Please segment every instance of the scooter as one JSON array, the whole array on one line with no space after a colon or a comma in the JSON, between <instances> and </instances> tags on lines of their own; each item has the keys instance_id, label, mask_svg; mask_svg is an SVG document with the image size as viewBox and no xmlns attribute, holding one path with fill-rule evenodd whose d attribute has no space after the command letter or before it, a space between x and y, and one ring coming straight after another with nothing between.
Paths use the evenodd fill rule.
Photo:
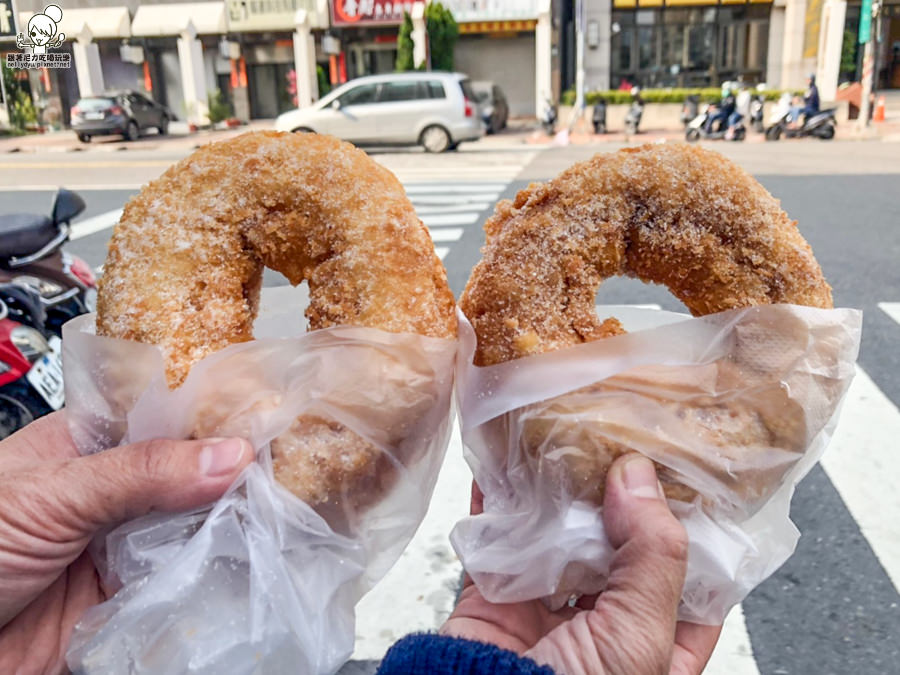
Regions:
<instances>
[{"instance_id":1,"label":"scooter","mask_svg":"<svg viewBox=\"0 0 900 675\"><path fill-rule=\"evenodd\" d=\"M634 135L639 133L639 127L642 117L644 102L639 96L637 96L632 102L625 119L625 130L627 135Z\"/></svg>"},{"instance_id":2,"label":"scooter","mask_svg":"<svg viewBox=\"0 0 900 675\"><path fill-rule=\"evenodd\" d=\"M5 438L39 417L61 408L65 402L64 395L60 337L52 335L49 339L37 328L23 324L13 319L5 302L0 302L0 439ZM34 301L40 306L39 295Z\"/></svg>"},{"instance_id":3,"label":"scooter","mask_svg":"<svg viewBox=\"0 0 900 675\"><path fill-rule=\"evenodd\" d=\"M545 99L545 106L542 114L541 123L542 127L547 134L552 136L555 132L555 127L558 117L558 112L557 105L553 103L550 99Z\"/></svg>"},{"instance_id":4,"label":"scooter","mask_svg":"<svg viewBox=\"0 0 900 675\"><path fill-rule=\"evenodd\" d=\"M607 131L607 102L603 99L599 99L593 107L592 114L592 122L595 135L596 134L605 134Z\"/></svg>"},{"instance_id":5,"label":"scooter","mask_svg":"<svg viewBox=\"0 0 900 675\"><path fill-rule=\"evenodd\" d=\"M790 110L781 113L774 118L773 122L765 131L765 140L776 141L783 136L790 138L813 136L827 141L834 137L836 124L835 109L826 109L806 118L801 126L797 127L790 126L792 119Z\"/></svg>"},{"instance_id":6,"label":"scooter","mask_svg":"<svg viewBox=\"0 0 900 675\"><path fill-rule=\"evenodd\" d=\"M750 116L749 125L758 133L764 133L765 129L764 124L764 117L763 113L764 109L764 102L762 97L758 95L753 95L750 104Z\"/></svg>"},{"instance_id":7,"label":"scooter","mask_svg":"<svg viewBox=\"0 0 900 675\"><path fill-rule=\"evenodd\" d=\"M711 131L706 131L707 123L711 114L711 108L708 104L701 108L700 113L689 123L685 133L685 139L689 142L694 142L700 140L723 140L742 141L746 136L746 128L743 121L743 116L738 115L735 124L729 127L727 123L722 123L719 128Z\"/></svg>"},{"instance_id":8,"label":"scooter","mask_svg":"<svg viewBox=\"0 0 900 675\"><path fill-rule=\"evenodd\" d=\"M85 203L76 193L60 188L56 195L50 216L28 213L0 214L0 284L9 283L36 291L46 311L46 327L52 334L61 335L61 327L67 320L84 313L94 311L96 304L96 277L87 262L61 249L70 235L70 222L85 209Z\"/></svg>"},{"instance_id":9,"label":"scooter","mask_svg":"<svg viewBox=\"0 0 900 675\"><path fill-rule=\"evenodd\" d=\"M699 112L699 95L688 95L683 102L682 111L680 115L680 120L684 127L687 127L690 122L695 119Z\"/></svg>"}]
</instances>

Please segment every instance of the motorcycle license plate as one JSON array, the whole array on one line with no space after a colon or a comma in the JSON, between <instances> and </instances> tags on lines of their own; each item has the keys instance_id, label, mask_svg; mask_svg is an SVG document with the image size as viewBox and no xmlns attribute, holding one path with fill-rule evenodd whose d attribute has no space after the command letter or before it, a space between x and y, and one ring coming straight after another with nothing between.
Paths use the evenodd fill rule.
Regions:
<instances>
[{"instance_id":1,"label":"motorcycle license plate","mask_svg":"<svg viewBox=\"0 0 900 675\"><path fill-rule=\"evenodd\" d=\"M26 376L28 381L54 411L60 409L65 402L61 353L61 340L55 336L48 341L52 350L34 364Z\"/></svg>"}]
</instances>

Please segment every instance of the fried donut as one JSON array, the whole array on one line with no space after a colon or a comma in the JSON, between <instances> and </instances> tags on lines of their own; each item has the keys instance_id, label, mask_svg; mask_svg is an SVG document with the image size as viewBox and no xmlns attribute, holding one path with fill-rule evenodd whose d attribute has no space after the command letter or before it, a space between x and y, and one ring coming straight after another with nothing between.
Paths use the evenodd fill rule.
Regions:
<instances>
[{"instance_id":1,"label":"fried donut","mask_svg":"<svg viewBox=\"0 0 900 675\"><path fill-rule=\"evenodd\" d=\"M444 338L456 337L454 300L432 242L395 176L352 145L323 135L255 132L205 146L175 165L128 202L113 235L98 292L97 334L152 344L162 350L169 387L179 387L195 362L232 344L252 340L264 265L283 274L293 285L308 281L310 301L306 313L311 330L340 325L351 325ZM299 419L292 430L272 443L274 476L301 498L314 505L332 499L360 480L370 481L378 450L342 425L313 416Z\"/></svg>"},{"instance_id":2,"label":"fried donut","mask_svg":"<svg viewBox=\"0 0 900 675\"><path fill-rule=\"evenodd\" d=\"M577 164L547 183L531 185L510 201L502 201L485 225L486 243L459 303L478 336L474 365L486 366L624 333L617 319L599 320L594 304L600 282L618 274L664 285L696 316L762 304L787 303L826 308L832 307L831 291L806 241L772 196L752 177L719 154L678 143L626 149ZM591 396L617 388L614 380L545 402L542 413L529 415L520 434L524 452L545 465L551 455L563 462L550 470L575 493L602 502L606 470L615 457L630 450L627 434L605 439L602 432L566 428L553 421L564 410L585 425L591 426ZM700 445L731 454L736 466L752 466L754 462L741 462L753 448L775 447L798 453L807 436L802 424L785 426L777 405L791 403L777 386L766 403L753 409L695 396L681 402L660 402L660 407L695 429ZM665 492L672 498L690 499L696 494L661 466ZM726 379L733 376L726 365L717 376ZM734 485L747 477L740 472L729 481Z\"/></svg>"}]
</instances>

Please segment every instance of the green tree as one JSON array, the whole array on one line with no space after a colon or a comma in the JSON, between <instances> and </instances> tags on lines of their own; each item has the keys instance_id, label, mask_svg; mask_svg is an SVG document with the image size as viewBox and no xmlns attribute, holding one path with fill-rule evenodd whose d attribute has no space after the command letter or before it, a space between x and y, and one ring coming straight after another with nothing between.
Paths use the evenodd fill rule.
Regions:
<instances>
[{"instance_id":1,"label":"green tree","mask_svg":"<svg viewBox=\"0 0 900 675\"><path fill-rule=\"evenodd\" d=\"M452 71L454 64L454 48L459 35L459 27L451 11L443 6L440 2L431 2L425 8L426 29L428 34L430 57L430 67L435 70Z\"/></svg>"},{"instance_id":2,"label":"green tree","mask_svg":"<svg viewBox=\"0 0 900 675\"><path fill-rule=\"evenodd\" d=\"M845 30L844 32L840 63L840 73L854 75L856 70L857 48L857 34L850 30Z\"/></svg>"},{"instance_id":3,"label":"green tree","mask_svg":"<svg viewBox=\"0 0 900 675\"><path fill-rule=\"evenodd\" d=\"M397 42L397 56L395 64L395 69L399 72L410 71L414 69L413 57L412 22L410 15L405 11L403 21L400 27Z\"/></svg>"},{"instance_id":4,"label":"green tree","mask_svg":"<svg viewBox=\"0 0 900 675\"><path fill-rule=\"evenodd\" d=\"M33 103L27 84L17 79L13 70L8 68L4 61L0 60L0 66L4 83L11 126L18 131L24 131L28 125L33 125L37 123L37 111Z\"/></svg>"},{"instance_id":5,"label":"green tree","mask_svg":"<svg viewBox=\"0 0 900 675\"><path fill-rule=\"evenodd\" d=\"M223 94L218 88L208 93L208 116L211 124L216 124L225 120L231 116L231 109Z\"/></svg>"}]
</instances>

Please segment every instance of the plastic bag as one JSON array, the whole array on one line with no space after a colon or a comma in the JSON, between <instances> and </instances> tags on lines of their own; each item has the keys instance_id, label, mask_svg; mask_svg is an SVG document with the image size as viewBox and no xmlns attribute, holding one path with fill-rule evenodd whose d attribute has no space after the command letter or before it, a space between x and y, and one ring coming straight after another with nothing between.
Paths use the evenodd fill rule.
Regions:
<instances>
[{"instance_id":1,"label":"plastic bag","mask_svg":"<svg viewBox=\"0 0 900 675\"><path fill-rule=\"evenodd\" d=\"M74 673L289 673L314 674L335 672L353 653L355 603L395 563L424 516L449 439L455 341L355 327L336 327L285 338L269 337L231 346L197 363L182 386L171 392L166 385L161 355L155 346L95 336L93 314L65 326L64 361L70 429L83 454L149 438L188 438L199 428L207 435L242 435L256 447L259 461L246 469L225 496L209 508L181 514L151 514L124 524L94 541L91 549L106 588L117 591L110 600L88 611L77 625L66 658ZM361 501L349 491L329 507L314 509L273 480L270 444L302 413L341 423L381 451L374 498ZM256 335L285 335L302 331L293 308L290 314L257 319Z\"/></svg>"},{"instance_id":2,"label":"plastic bag","mask_svg":"<svg viewBox=\"0 0 900 675\"><path fill-rule=\"evenodd\" d=\"M602 591L612 552L604 533L600 507L606 466L625 449L635 449L663 466L659 478L670 490L669 505L690 536L688 567L679 615L682 620L714 624L792 554L799 534L788 515L794 487L820 458L836 423L838 406L853 376L861 329L861 312L847 309L826 310L789 305L774 305L724 312L699 318L634 307L597 307L602 316L617 316L630 333L487 367L472 365L476 337L470 324L461 316L457 385L462 432L469 464L485 497L483 514L463 519L454 529L450 541L486 599L502 603L542 598L555 609L575 595Z\"/></svg>"}]
</instances>

